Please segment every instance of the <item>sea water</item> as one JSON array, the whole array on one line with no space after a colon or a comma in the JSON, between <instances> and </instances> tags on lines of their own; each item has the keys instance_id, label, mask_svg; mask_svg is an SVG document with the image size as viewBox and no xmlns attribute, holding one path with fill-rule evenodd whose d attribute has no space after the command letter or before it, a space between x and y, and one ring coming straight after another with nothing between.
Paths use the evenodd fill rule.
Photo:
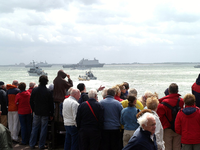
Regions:
<instances>
[{"instance_id":1,"label":"sea water","mask_svg":"<svg viewBox=\"0 0 200 150\"><path fill-rule=\"evenodd\" d=\"M183 96L188 93L191 93L191 86L196 80L200 72L200 68L194 68L194 64L133 64L129 65L105 65L101 68L92 68L91 70L98 80L83 81L79 81L78 78L79 75L84 75L87 70L72 70L69 68L64 68L60 65L54 65L51 67L41 68L48 74L49 82L47 86L53 83L54 79L57 75L58 70L62 69L65 72L70 75L71 79L73 80L74 86L72 87L76 88L78 83L84 83L88 92L90 88L91 89L97 89L101 85L109 88L117 84L124 82L128 82L131 88L135 88L138 92L138 97L142 96L146 90L158 93L159 97L160 98L164 96L164 92L166 88L168 88L171 83L177 83L179 87L179 94ZM28 72L29 68L21 67L0 67L0 80L7 84L11 84L13 80L17 80L20 82L25 82L27 85L27 90L30 81L38 83L39 76L29 76ZM100 95L101 94L99 91L99 100L103 99Z\"/></svg>"}]
</instances>

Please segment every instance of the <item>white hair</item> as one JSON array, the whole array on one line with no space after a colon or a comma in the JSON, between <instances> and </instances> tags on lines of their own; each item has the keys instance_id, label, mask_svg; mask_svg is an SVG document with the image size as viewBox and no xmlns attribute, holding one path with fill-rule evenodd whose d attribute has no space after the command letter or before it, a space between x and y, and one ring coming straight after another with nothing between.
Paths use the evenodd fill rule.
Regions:
<instances>
[{"instance_id":1,"label":"white hair","mask_svg":"<svg viewBox=\"0 0 200 150\"><path fill-rule=\"evenodd\" d=\"M90 91L89 89L88 96L90 98L95 98L97 94L97 90L95 89L91 89Z\"/></svg>"},{"instance_id":2,"label":"white hair","mask_svg":"<svg viewBox=\"0 0 200 150\"><path fill-rule=\"evenodd\" d=\"M141 128L142 126L143 125L147 126L147 125L149 117L150 118L154 118L155 120L155 116L151 113L147 112L145 113L140 117L138 118L138 122L140 125Z\"/></svg>"},{"instance_id":3,"label":"white hair","mask_svg":"<svg viewBox=\"0 0 200 150\"><path fill-rule=\"evenodd\" d=\"M144 96L148 97L154 94L150 91L148 90L146 90L144 94Z\"/></svg>"},{"instance_id":4,"label":"white hair","mask_svg":"<svg viewBox=\"0 0 200 150\"><path fill-rule=\"evenodd\" d=\"M103 98L106 98L107 94L107 90L109 89L105 88L102 92L101 94Z\"/></svg>"}]
</instances>

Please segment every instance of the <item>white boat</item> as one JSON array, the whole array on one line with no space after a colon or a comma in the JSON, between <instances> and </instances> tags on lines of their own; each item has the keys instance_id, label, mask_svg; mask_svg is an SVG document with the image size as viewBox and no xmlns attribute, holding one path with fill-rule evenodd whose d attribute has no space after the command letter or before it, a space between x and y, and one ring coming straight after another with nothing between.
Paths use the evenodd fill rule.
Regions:
<instances>
[{"instance_id":1,"label":"white boat","mask_svg":"<svg viewBox=\"0 0 200 150\"><path fill-rule=\"evenodd\" d=\"M84 81L95 80L98 78L96 77L95 77L91 71L87 71L89 72L86 72L86 74L82 76L80 74L78 78L79 80L80 81Z\"/></svg>"},{"instance_id":2,"label":"white boat","mask_svg":"<svg viewBox=\"0 0 200 150\"><path fill-rule=\"evenodd\" d=\"M47 77L47 73L46 73L39 67L35 66L35 62L33 60L33 66L29 69L31 70L28 70L29 75L32 76L37 76L46 75Z\"/></svg>"}]
</instances>

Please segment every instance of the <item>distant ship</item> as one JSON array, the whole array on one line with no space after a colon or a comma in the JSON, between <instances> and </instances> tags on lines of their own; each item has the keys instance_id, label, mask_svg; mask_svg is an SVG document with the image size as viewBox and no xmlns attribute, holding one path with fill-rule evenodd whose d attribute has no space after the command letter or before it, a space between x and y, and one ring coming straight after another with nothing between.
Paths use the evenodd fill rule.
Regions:
<instances>
[{"instance_id":1,"label":"distant ship","mask_svg":"<svg viewBox=\"0 0 200 150\"><path fill-rule=\"evenodd\" d=\"M79 63L75 64L73 64L63 65L63 68L67 68L78 69L84 69L98 67L103 67L104 65L104 63L99 63L99 60L98 60L94 58L94 60L90 60L86 59L83 58Z\"/></svg>"},{"instance_id":2,"label":"distant ship","mask_svg":"<svg viewBox=\"0 0 200 150\"><path fill-rule=\"evenodd\" d=\"M200 65L195 65L194 68L200 68Z\"/></svg>"},{"instance_id":3,"label":"distant ship","mask_svg":"<svg viewBox=\"0 0 200 150\"><path fill-rule=\"evenodd\" d=\"M35 64L34 60L31 67L28 71L29 75L32 76L37 76L46 75L47 77L47 73L45 73L40 67L36 67Z\"/></svg>"},{"instance_id":4,"label":"distant ship","mask_svg":"<svg viewBox=\"0 0 200 150\"><path fill-rule=\"evenodd\" d=\"M51 67L52 65L47 63L46 60L45 62L35 63L35 67ZM33 62L31 62L27 65L24 66L26 67L32 67L33 66Z\"/></svg>"}]
</instances>

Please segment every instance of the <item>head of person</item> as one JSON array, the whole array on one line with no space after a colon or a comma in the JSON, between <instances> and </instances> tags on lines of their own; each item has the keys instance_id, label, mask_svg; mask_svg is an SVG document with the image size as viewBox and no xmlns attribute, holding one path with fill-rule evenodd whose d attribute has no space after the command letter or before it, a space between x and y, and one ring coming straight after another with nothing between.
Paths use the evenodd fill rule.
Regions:
<instances>
[{"instance_id":1,"label":"head of person","mask_svg":"<svg viewBox=\"0 0 200 150\"><path fill-rule=\"evenodd\" d=\"M115 94L115 90L113 88L109 88L107 91L107 96L113 96L114 98Z\"/></svg>"},{"instance_id":2,"label":"head of person","mask_svg":"<svg viewBox=\"0 0 200 150\"><path fill-rule=\"evenodd\" d=\"M77 100L81 99L80 98L80 91L77 89L72 89L70 93L70 95L76 99Z\"/></svg>"},{"instance_id":3,"label":"head of person","mask_svg":"<svg viewBox=\"0 0 200 150\"><path fill-rule=\"evenodd\" d=\"M71 95L71 90L72 92L73 87L70 87L67 92L67 95Z\"/></svg>"},{"instance_id":4,"label":"head of person","mask_svg":"<svg viewBox=\"0 0 200 150\"><path fill-rule=\"evenodd\" d=\"M89 89L88 96L90 98L94 98L92 99L98 100L98 97L96 89L91 89L90 91Z\"/></svg>"},{"instance_id":5,"label":"head of person","mask_svg":"<svg viewBox=\"0 0 200 150\"><path fill-rule=\"evenodd\" d=\"M20 82L18 86L18 88L21 90L19 91L24 91L26 88L26 84L24 82Z\"/></svg>"},{"instance_id":6,"label":"head of person","mask_svg":"<svg viewBox=\"0 0 200 150\"><path fill-rule=\"evenodd\" d=\"M167 88L164 92L165 96L169 95L169 89Z\"/></svg>"},{"instance_id":7,"label":"head of person","mask_svg":"<svg viewBox=\"0 0 200 150\"><path fill-rule=\"evenodd\" d=\"M0 81L0 88L4 89L5 84L4 83L3 81Z\"/></svg>"},{"instance_id":8,"label":"head of person","mask_svg":"<svg viewBox=\"0 0 200 150\"><path fill-rule=\"evenodd\" d=\"M78 88L80 92L83 92L86 88L85 89L85 84L83 83L79 83L77 86L77 90Z\"/></svg>"},{"instance_id":9,"label":"head of person","mask_svg":"<svg viewBox=\"0 0 200 150\"><path fill-rule=\"evenodd\" d=\"M178 92L178 85L175 83L171 83L168 89L169 90L169 94L177 94Z\"/></svg>"},{"instance_id":10,"label":"head of person","mask_svg":"<svg viewBox=\"0 0 200 150\"><path fill-rule=\"evenodd\" d=\"M115 92L115 96L120 96L121 95L121 91L118 85L111 87L113 88Z\"/></svg>"},{"instance_id":11,"label":"head of person","mask_svg":"<svg viewBox=\"0 0 200 150\"><path fill-rule=\"evenodd\" d=\"M121 91L121 93L126 93L126 89L124 85L122 84L120 85L119 86L119 87Z\"/></svg>"},{"instance_id":12,"label":"head of person","mask_svg":"<svg viewBox=\"0 0 200 150\"><path fill-rule=\"evenodd\" d=\"M156 123L155 116L151 113L147 112L145 113L140 117L138 119L138 123L140 124L140 128L141 126L143 130L151 132L151 134L152 136L155 132L156 127Z\"/></svg>"},{"instance_id":13,"label":"head of person","mask_svg":"<svg viewBox=\"0 0 200 150\"><path fill-rule=\"evenodd\" d=\"M18 80L13 80L12 85L18 86Z\"/></svg>"},{"instance_id":14,"label":"head of person","mask_svg":"<svg viewBox=\"0 0 200 150\"><path fill-rule=\"evenodd\" d=\"M35 82L30 82L29 84L29 88L34 88L35 84Z\"/></svg>"},{"instance_id":15,"label":"head of person","mask_svg":"<svg viewBox=\"0 0 200 150\"><path fill-rule=\"evenodd\" d=\"M147 99L146 104L147 108L152 110L157 111L157 109L159 102L157 97L156 96L152 96L148 98Z\"/></svg>"},{"instance_id":16,"label":"head of person","mask_svg":"<svg viewBox=\"0 0 200 150\"><path fill-rule=\"evenodd\" d=\"M189 93L185 95L183 99L184 102L186 106L191 106L195 105L196 99L194 95Z\"/></svg>"},{"instance_id":17,"label":"head of person","mask_svg":"<svg viewBox=\"0 0 200 150\"><path fill-rule=\"evenodd\" d=\"M126 90L129 90L129 83L125 82L123 82L124 87L125 85Z\"/></svg>"},{"instance_id":18,"label":"head of person","mask_svg":"<svg viewBox=\"0 0 200 150\"><path fill-rule=\"evenodd\" d=\"M40 85L47 85L48 81L48 77L46 75L42 75L39 77L39 81Z\"/></svg>"},{"instance_id":19,"label":"head of person","mask_svg":"<svg viewBox=\"0 0 200 150\"><path fill-rule=\"evenodd\" d=\"M49 87L48 87L50 91L53 91L54 89L54 84L50 84Z\"/></svg>"},{"instance_id":20,"label":"head of person","mask_svg":"<svg viewBox=\"0 0 200 150\"><path fill-rule=\"evenodd\" d=\"M102 92L101 94L103 98L104 99L105 99L107 95L107 90L109 89L105 88Z\"/></svg>"},{"instance_id":21,"label":"head of person","mask_svg":"<svg viewBox=\"0 0 200 150\"><path fill-rule=\"evenodd\" d=\"M135 106L136 104L137 99L136 98L135 96L128 96L128 106L131 107Z\"/></svg>"},{"instance_id":22,"label":"head of person","mask_svg":"<svg viewBox=\"0 0 200 150\"><path fill-rule=\"evenodd\" d=\"M128 95L129 96L135 96L137 99L137 90L133 88L131 88L130 90L129 88Z\"/></svg>"},{"instance_id":23,"label":"head of person","mask_svg":"<svg viewBox=\"0 0 200 150\"><path fill-rule=\"evenodd\" d=\"M58 76L64 79L64 77L65 79L67 75L63 70L59 70L57 73L57 77Z\"/></svg>"}]
</instances>

